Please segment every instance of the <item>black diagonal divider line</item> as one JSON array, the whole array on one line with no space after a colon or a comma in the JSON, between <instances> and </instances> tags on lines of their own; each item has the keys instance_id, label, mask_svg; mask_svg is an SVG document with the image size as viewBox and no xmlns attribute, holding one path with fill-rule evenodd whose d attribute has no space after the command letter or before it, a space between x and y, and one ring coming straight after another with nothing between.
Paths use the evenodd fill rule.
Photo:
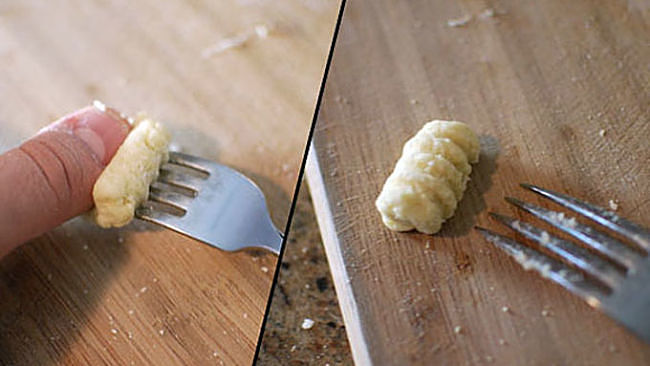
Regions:
<instances>
[{"instance_id":1,"label":"black diagonal divider line","mask_svg":"<svg viewBox=\"0 0 650 366\"><path fill-rule=\"evenodd\" d=\"M284 232L282 244L277 262L271 288L267 299L267 303L257 342L253 362L253 366L257 363L266 324L272 302L272 296L274 292L280 271L280 267L286 246L293 217L304 174L305 167L319 112L326 82L335 47L346 3L346 0L341 0L341 4L339 10L322 79L309 132L306 143L294 193L289 213Z\"/></svg>"}]
</instances>

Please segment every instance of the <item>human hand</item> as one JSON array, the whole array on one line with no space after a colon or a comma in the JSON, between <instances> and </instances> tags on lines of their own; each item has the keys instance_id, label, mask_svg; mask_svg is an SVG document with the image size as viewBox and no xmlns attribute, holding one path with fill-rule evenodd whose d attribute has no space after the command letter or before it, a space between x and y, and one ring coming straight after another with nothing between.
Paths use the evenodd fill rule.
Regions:
<instances>
[{"instance_id":1,"label":"human hand","mask_svg":"<svg viewBox=\"0 0 650 366\"><path fill-rule=\"evenodd\" d=\"M102 110L92 107L87 107L62 118L42 130L38 134L21 145L0 155L0 259L21 244L42 234L59 225L67 220L88 210L93 206L92 191L95 182L106 165L111 159L129 132L130 126L118 113L111 109Z\"/></svg>"}]
</instances>

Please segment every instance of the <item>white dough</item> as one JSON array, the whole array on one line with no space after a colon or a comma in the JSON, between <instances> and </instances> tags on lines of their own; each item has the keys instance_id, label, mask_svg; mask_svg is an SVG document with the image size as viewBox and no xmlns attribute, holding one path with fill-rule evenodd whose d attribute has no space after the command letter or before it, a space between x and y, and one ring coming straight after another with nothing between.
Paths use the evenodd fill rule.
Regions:
<instances>
[{"instance_id":1,"label":"white dough","mask_svg":"<svg viewBox=\"0 0 650 366\"><path fill-rule=\"evenodd\" d=\"M458 145L448 138L440 138L428 131L421 130L405 144L402 155L411 156L417 153L424 152L430 153L436 155L440 155L450 162L464 175L469 175L471 171L471 167L469 163L467 155Z\"/></svg>"},{"instance_id":2,"label":"white dough","mask_svg":"<svg viewBox=\"0 0 650 366\"><path fill-rule=\"evenodd\" d=\"M393 171L386 181L383 188L376 201L376 206L381 214L383 222L390 230L405 231L415 229L423 233L432 234L440 230L442 223L452 216L463 193L471 170L471 164L478 161L480 147L478 136L463 122L434 120L424 125L422 129L404 145L403 152Z\"/></svg>"},{"instance_id":3,"label":"white dough","mask_svg":"<svg viewBox=\"0 0 650 366\"><path fill-rule=\"evenodd\" d=\"M461 172L450 162L442 156L429 153L416 153L411 155L411 159L401 159L396 163L403 166L398 168L396 165L395 170L408 171L415 170L433 176L443 178L447 181L449 188L453 190L455 195L456 200L460 200L465 189L468 177Z\"/></svg>"},{"instance_id":4,"label":"white dough","mask_svg":"<svg viewBox=\"0 0 650 366\"><path fill-rule=\"evenodd\" d=\"M467 159L470 163L478 163L480 146L477 139L476 135L469 126L464 123L455 121L434 121L424 125L422 131L439 138L448 138L460 147L465 152Z\"/></svg>"},{"instance_id":5,"label":"white dough","mask_svg":"<svg viewBox=\"0 0 650 366\"><path fill-rule=\"evenodd\" d=\"M168 160L168 148L170 140L170 136L164 126L143 116L139 116L133 128L108 165L104 170L94 185L93 196L95 207L92 213L93 220L100 226L105 228L125 226L133 219L136 208L148 198L149 186L157 177L161 164Z\"/></svg>"}]
</instances>

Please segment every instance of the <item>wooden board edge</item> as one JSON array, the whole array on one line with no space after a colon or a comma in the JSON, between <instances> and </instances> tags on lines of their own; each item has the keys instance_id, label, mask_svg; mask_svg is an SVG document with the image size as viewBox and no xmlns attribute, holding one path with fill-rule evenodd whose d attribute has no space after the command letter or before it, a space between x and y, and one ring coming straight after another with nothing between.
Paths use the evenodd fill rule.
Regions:
<instances>
[{"instance_id":1,"label":"wooden board edge","mask_svg":"<svg viewBox=\"0 0 650 366\"><path fill-rule=\"evenodd\" d=\"M353 359L356 365L372 365L371 359L365 338L357 305L347 272L336 230L332 213L327 196L327 192L314 146L310 144L305 170L306 177L313 203L314 209L334 284L335 289L351 349Z\"/></svg>"}]
</instances>

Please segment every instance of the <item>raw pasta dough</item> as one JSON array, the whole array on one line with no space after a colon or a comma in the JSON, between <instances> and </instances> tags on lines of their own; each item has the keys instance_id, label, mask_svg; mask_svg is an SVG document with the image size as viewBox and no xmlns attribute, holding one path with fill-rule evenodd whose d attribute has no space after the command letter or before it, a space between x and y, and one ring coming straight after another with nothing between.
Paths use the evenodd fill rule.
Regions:
<instances>
[{"instance_id":1,"label":"raw pasta dough","mask_svg":"<svg viewBox=\"0 0 650 366\"><path fill-rule=\"evenodd\" d=\"M480 146L477 135L463 122L434 120L424 125L422 129L404 145L403 152L392 173L387 179L375 205L381 214L383 222L390 230L405 231L415 229L423 233L432 234L439 231L443 222L452 216L463 193L471 170L470 163L478 162Z\"/></svg>"},{"instance_id":2,"label":"raw pasta dough","mask_svg":"<svg viewBox=\"0 0 650 366\"><path fill-rule=\"evenodd\" d=\"M141 114L134 124L134 127L118 150L109 164L104 170L94 185L93 196L95 207L92 213L93 220L103 228L124 226L133 219L135 210L138 206L148 198L150 184L157 178L160 165L168 160L168 150L170 135L161 123L155 122Z\"/></svg>"}]
</instances>

